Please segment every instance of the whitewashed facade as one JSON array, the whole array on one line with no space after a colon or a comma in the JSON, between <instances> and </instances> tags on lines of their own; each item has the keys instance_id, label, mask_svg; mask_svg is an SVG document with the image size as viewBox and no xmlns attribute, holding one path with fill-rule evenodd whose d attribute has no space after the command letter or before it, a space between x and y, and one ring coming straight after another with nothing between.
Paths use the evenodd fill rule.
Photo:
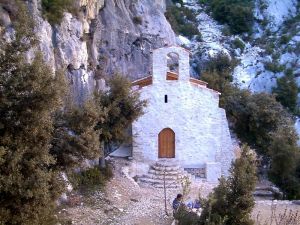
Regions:
<instances>
[{"instance_id":1,"label":"whitewashed facade","mask_svg":"<svg viewBox=\"0 0 300 225\"><path fill-rule=\"evenodd\" d=\"M159 133L166 128L173 131L175 135L175 152L174 157L168 158L168 160L174 160L181 166L185 168L206 168L206 174L207 180L216 181L222 174L227 175L229 168L234 157L234 152L224 109L219 108L219 93L206 87L206 84L190 77L189 68L189 52L181 47L165 47L153 51L153 76L148 78L148 84L142 85L145 79L134 82L136 91L140 92L142 99L148 100L148 105L145 110L145 114L132 124L132 129L133 141L132 152L132 156L136 164L136 170L141 174L146 173L150 165L156 161L160 160ZM178 76L178 80L167 80L167 71L168 73L167 58L170 53L178 55L179 59Z\"/></svg>"}]
</instances>

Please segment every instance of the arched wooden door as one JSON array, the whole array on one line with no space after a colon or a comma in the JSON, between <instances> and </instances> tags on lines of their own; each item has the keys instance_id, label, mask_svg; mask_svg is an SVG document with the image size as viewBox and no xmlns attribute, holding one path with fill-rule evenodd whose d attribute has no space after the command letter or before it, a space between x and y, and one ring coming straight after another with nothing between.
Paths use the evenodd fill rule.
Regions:
<instances>
[{"instance_id":1,"label":"arched wooden door","mask_svg":"<svg viewBox=\"0 0 300 225\"><path fill-rule=\"evenodd\" d=\"M175 158L175 134L173 130L169 128L164 128L159 134L158 138L159 144L158 157L161 158Z\"/></svg>"}]
</instances>

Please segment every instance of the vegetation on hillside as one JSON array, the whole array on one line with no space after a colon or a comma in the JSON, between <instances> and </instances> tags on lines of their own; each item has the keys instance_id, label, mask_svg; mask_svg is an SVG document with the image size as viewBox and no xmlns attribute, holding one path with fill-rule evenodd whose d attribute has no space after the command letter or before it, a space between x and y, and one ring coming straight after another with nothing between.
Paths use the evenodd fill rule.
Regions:
<instances>
[{"instance_id":1,"label":"vegetation on hillside","mask_svg":"<svg viewBox=\"0 0 300 225\"><path fill-rule=\"evenodd\" d=\"M52 69L43 61L41 53L35 51L35 57L29 63L26 53L38 43L34 34L34 23L29 15L26 7L23 3L18 1L16 6L19 14L17 19L13 24L16 31L14 40L8 42L1 39L0 46L0 143L0 224L57 224L55 214L58 200L65 187L61 173L80 166L85 159L97 159L101 154L100 142L122 141L123 129L139 116L145 103L138 100L138 95L130 92L130 82L124 78L119 77L111 79L109 83L109 91L97 94L97 98L91 100L80 106L75 106L68 101L68 87L62 72L53 73ZM101 186L105 180L111 176L109 168L102 170L93 168L76 175L79 187L89 182Z\"/></svg>"},{"instance_id":2,"label":"vegetation on hillside","mask_svg":"<svg viewBox=\"0 0 300 225\"><path fill-rule=\"evenodd\" d=\"M208 5L209 9L212 13L212 17L221 23L229 25L230 29L233 34L240 34L246 32L251 32L254 19L253 13L254 5L254 0L199 0L201 4L202 2Z\"/></svg>"},{"instance_id":3,"label":"vegetation on hillside","mask_svg":"<svg viewBox=\"0 0 300 225\"><path fill-rule=\"evenodd\" d=\"M104 109L99 107L91 100L89 100L80 107L75 105L65 104L65 107L61 110L56 111L54 115L54 128L53 137L51 144L50 152L54 157L56 161L55 166L56 167L61 170L65 170L79 166L86 159L94 159L99 158L101 154L100 147L100 138L99 140L100 130L95 129L97 122L104 119L106 115Z\"/></svg>"},{"instance_id":4,"label":"vegetation on hillside","mask_svg":"<svg viewBox=\"0 0 300 225\"><path fill-rule=\"evenodd\" d=\"M198 26L195 13L190 9L185 7L179 7L173 4L168 6L165 15L170 24L171 24L172 28L175 32L175 33L180 34L189 38L191 38L196 35L199 37L201 37L201 35L197 27L199 27ZM184 4L180 1L176 3ZM173 1L175 4L176 2L177 1Z\"/></svg>"},{"instance_id":5,"label":"vegetation on hillside","mask_svg":"<svg viewBox=\"0 0 300 225\"><path fill-rule=\"evenodd\" d=\"M184 207L180 208L177 216L180 225L231 225L235 224L244 225L252 225L255 223L251 218L251 213L255 204L253 194L252 194L255 189L257 179L256 174L256 158L254 153L248 146L244 145L241 150L241 157L239 158L232 164L228 178L221 177L219 184L208 197L208 199L201 199L203 210L200 217L196 214L192 212L187 212Z\"/></svg>"},{"instance_id":6,"label":"vegetation on hillside","mask_svg":"<svg viewBox=\"0 0 300 225\"><path fill-rule=\"evenodd\" d=\"M297 102L298 88L295 80L294 77L293 71L290 69L288 69L283 77L277 79L277 87L273 88L273 92L276 96L276 100L280 102L283 106L288 108L291 112L295 113L299 113L297 111Z\"/></svg>"},{"instance_id":7,"label":"vegetation on hillside","mask_svg":"<svg viewBox=\"0 0 300 225\"><path fill-rule=\"evenodd\" d=\"M205 201L199 224L204 225L220 224L229 225L235 224L244 225L251 225L255 222L250 218L252 210L254 206L254 198L252 193L255 189L257 179L256 176L256 171L255 156L248 146L242 146L241 157L234 162L230 170L230 174L227 179L221 178L219 184L210 195L207 201Z\"/></svg>"},{"instance_id":8,"label":"vegetation on hillside","mask_svg":"<svg viewBox=\"0 0 300 225\"><path fill-rule=\"evenodd\" d=\"M57 171L49 169L56 162L49 152L52 135L53 125L52 113L61 106L61 99L62 89L60 76L54 76L50 68L45 65L40 54L36 55L31 64L26 63L25 52L34 45L33 27L26 12L25 6L19 4L19 21L15 23L17 34L14 41L7 43L1 41L0 62L0 116L1 120L0 125L0 224L50 224L54 223L53 213L55 208L55 202L62 190L62 184Z\"/></svg>"},{"instance_id":9,"label":"vegetation on hillside","mask_svg":"<svg viewBox=\"0 0 300 225\"><path fill-rule=\"evenodd\" d=\"M42 8L43 16L48 20L50 24L54 25L56 24L60 24L63 17L63 13L67 11L73 13L73 15L76 11L75 4L75 0L42 0Z\"/></svg>"},{"instance_id":10,"label":"vegetation on hillside","mask_svg":"<svg viewBox=\"0 0 300 225\"><path fill-rule=\"evenodd\" d=\"M96 126L97 129L101 129L100 138L104 145L104 156L106 156L110 153L116 149L123 143L129 141L130 136L127 131L133 121L143 114L143 109L146 105L146 101L139 99L139 92L131 92L131 83L128 79L123 76L119 75L115 75L109 79L107 83L108 89L104 90L100 90L95 96L96 101L98 105L105 108L107 115L104 120L99 120Z\"/></svg>"},{"instance_id":11,"label":"vegetation on hillside","mask_svg":"<svg viewBox=\"0 0 300 225\"><path fill-rule=\"evenodd\" d=\"M297 145L297 136L293 124L292 116L289 113L276 99L274 95L263 93L253 94L246 90L241 90L230 83L233 65L229 59L226 63L226 60L219 56L212 60L207 70L203 72L202 79L208 82L209 87L217 90L222 93L220 100L220 106L225 108L229 120L230 120L234 130L240 139L248 144L264 157L265 162L269 168L269 176L273 182L279 186L284 192L286 197L291 199L300 197L299 185L300 185L299 164L299 148ZM225 68L219 67L221 61Z\"/></svg>"}]
</instances>

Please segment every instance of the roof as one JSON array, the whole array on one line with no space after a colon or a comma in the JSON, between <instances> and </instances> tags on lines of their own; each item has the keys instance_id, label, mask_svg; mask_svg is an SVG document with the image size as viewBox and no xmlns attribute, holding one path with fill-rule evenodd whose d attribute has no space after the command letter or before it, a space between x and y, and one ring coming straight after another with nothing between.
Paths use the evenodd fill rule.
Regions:
<instances>
[{"instance_id":1,"label":"roof","mask_svg":"<svg viewBox=\"0 0 300 225\"><path fill-rule=\"evenodd\" d=\"M132 82L132 86L138 86L138 88L142 88L146 86L152 85L153 83L153 76L148 76L134 81ZM194 78L190 78L189 81L191 83L197 86L197 87L204 88L218 94L222 94L212 89L207 88L207 82ZM166 80L178 80L178 74L170 71L168 71L166 76Z\"/></svg>"},{"instance_id":2,"label":"roof","mask_svg":"<svg viewBox=\"0 0 300 225\"><path fill-rule=\"evenodd\" d=\"M180 48L188 53L190 54L188 55L192 55L191 51L190 51L187 49L181 46L175 45L168 45L170 46L165 46L158 48L154 49L154 51L157 50L161 49L174 47L179 48Z\"/></svg>"}]
</instances>

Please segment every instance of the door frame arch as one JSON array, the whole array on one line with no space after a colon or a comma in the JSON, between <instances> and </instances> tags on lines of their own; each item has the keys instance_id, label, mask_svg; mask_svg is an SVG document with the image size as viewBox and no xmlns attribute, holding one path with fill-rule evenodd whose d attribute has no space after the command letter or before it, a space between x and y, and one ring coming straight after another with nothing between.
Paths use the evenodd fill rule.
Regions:
<instances>
[{"instance_id":1,"label":"door frame arch","mask_svg":"<svg viewBox=\"0 0 300 225\"><path fill-rule=\"evenodd\" d=\"M176 136L174 131L170 128L165 128L161 130L158 135L158 158L175 158L175 148L176 150L175 142L175 138Z\"/></svg>"}]
</instances>

